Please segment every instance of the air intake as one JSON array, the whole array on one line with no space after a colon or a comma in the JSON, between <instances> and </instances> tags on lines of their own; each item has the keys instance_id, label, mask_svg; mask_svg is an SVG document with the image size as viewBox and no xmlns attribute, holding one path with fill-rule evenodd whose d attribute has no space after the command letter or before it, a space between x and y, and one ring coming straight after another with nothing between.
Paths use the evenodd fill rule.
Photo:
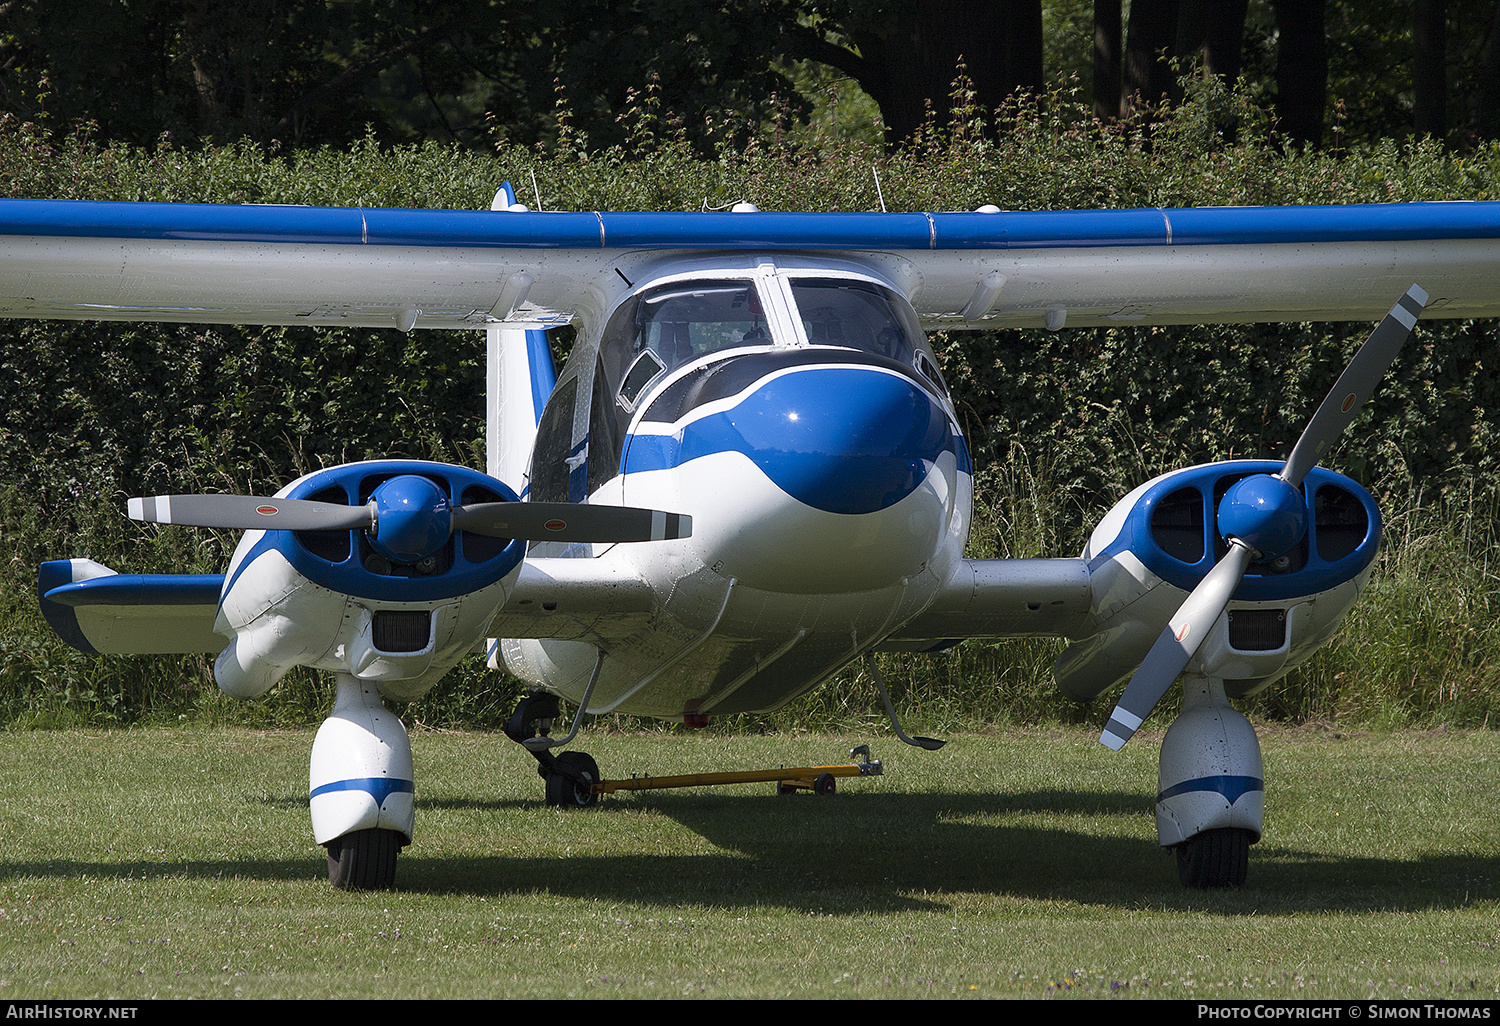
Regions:
<instances>
[{"instance_id":1,"label":"air intake","mask_svg":"<svg viewBox=\"0 0 1500 1026\"><path fill-rule=\"evenodd\" d=\"M393 653L405 653L421 651L429 645L432 615L426 611L382 611L374 613L372 627L372 641L376 650Z\"/></svg>"},{"instance_id":2,"label":"air intake","mask_svg":"<svg viewBox=\"0 0 1500 1026\"><path fill-rule=\"evenodd\" d=\"M1281 609L1242 609L1229 611L1228 630L1230 648L1240 651L1274 651L1284 646L1286 635L1286 612Z\"/></svg>"}]
</instances>

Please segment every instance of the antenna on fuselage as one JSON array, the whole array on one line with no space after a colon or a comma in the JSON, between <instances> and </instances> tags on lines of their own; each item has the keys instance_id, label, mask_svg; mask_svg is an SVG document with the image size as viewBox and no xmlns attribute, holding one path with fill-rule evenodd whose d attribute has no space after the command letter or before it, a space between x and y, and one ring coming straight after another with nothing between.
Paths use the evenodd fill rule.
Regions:
<instances>
[{"instance_id":1,"label":"antenna on fuselage","mask_svg":"<svg viewBox=\"0 0 1500 1026\"><path fill-rule=\"evenodd\" d=\"M878 175L878 171L872 166L872 173L877 191L877 195L882 213L887 213L886 205L883 197L883 193Z\"/></svg>"}]
</instances>

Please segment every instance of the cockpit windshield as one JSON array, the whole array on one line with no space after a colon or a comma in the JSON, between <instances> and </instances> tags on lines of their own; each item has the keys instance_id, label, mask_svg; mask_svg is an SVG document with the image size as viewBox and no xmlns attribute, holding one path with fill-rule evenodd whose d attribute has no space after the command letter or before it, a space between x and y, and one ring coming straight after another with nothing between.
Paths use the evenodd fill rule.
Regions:
<instances>
[{"instance_id":1,"label":"cockpit windshield","mask_svg":"<svg viewBox=\"0 0 1500 1026\"><path fill-rule=\"evenodd\" d=\"M612 317L601 342L604 355L621 382L620 397L625 405L632 405L646 385L659 374L706 354L737 347L771 345L772 338L754 283L746 281L709 280L672 283L648 290L623 305Z\"/></svg>"},{"instance_id":2,"label":"cockpit windshield","mask_svg":"<svg viewBox=\"0 0 1500 1026\"><path fill-rule=\"evenodd\" d=\"M846 347L886 357L910 366L914 365L917 342L922 338L921 328L909 306L896 300L886 289L872 283L857 280L800 278L792 280L792 288L809 344Z\"/></svg>"}]
</instances>

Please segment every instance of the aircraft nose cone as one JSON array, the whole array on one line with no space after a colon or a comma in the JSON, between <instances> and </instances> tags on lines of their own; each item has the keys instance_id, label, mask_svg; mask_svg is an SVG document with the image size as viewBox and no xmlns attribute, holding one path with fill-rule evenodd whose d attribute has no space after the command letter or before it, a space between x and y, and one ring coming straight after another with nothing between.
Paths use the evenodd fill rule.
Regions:
<instances>
[{"instance_id":1,"label":"aircraft nose cone","mask_svg":"<svg viewBox=\"0 0 1500 1026\"><path fill-rule=\"evenodd\" d=\"M737 436L737 447L777 486L803 504L832 514L872 514L895 504L920 487L941 454L954 448L947 418L919 386L899 375L866 368L817 368L773 378L728 414L722 427Z\"/></svg>"},{"instance_id":2,"label":"aircraft nose cone","mask_svg":"<svg viewBox=\"0 0 1500 1026\"><path fill-rule=\"evenodd\" d=\"M376 531L371 537L371 544L389 559L402 564L416 563L440 549L446 542L451 532L451 509L446 492L428 478L413 475L398 475L379 485L370 496L376 505Z\"/></svg>"},{"instance_id":3,"label":"aircraft nose cone","mask_svg":"<svg viewBox=\"0 0 1500 1026\"><path fill-rule=\"evenodd\" d=\"M935 557L949 529L963 456L945 409L916 380L892 368L849 363L804 364L778 368L731 396L711 396L673 424L673 431L633 435L625 459L626 472L636 480L632 501L668 501L649 489L665 485L694 513L693 545L706 564L752 588L795 593L863 591L885 587L917 573ZM676 471L670 479L657 478L654 471Z\"/></svg>"}]
</instances>

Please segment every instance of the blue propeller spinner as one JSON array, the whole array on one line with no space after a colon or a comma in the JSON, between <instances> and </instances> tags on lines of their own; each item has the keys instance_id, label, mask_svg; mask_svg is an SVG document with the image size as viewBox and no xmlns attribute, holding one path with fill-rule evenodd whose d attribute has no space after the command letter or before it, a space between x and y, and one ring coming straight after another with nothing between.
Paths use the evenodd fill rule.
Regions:
<instances>
[{"instance_id":1,"label":"blue propeller spinner","mask_svg":"<svg viewBox=\"0 0 1500 1026\"><path fill-rule=\"evenodd\" d=\"M452 532L453 512L446 491L428 478L407 474L391 478L379 485L371 495L376 528L370 535L371 545L388 559L401 564L415 564L441 550Z\"/></svg>"},{"instance_id":2,"label":"blue propeller spinner","mask_svg":"<svg viewBox=\"0 0 1500 1026\"><path fill-rule=\"evenodd\" d=\"M1217 620L1222 615L1251 562L1283 556L1299 543L1308 529L1306 505L1300 489L1304 478L1326 451L1344 433L1392 363L1428 301L1428 293L1414 284L1370 335L1313 416L1279 472L1247 476L1229 489L1217 509L1217 527L1229 550L1192 591L1152 647L1122 695L1099 739L1105 745L1118 751L1135 732L1191 660Z\"/></svg>"}]
</instances>

